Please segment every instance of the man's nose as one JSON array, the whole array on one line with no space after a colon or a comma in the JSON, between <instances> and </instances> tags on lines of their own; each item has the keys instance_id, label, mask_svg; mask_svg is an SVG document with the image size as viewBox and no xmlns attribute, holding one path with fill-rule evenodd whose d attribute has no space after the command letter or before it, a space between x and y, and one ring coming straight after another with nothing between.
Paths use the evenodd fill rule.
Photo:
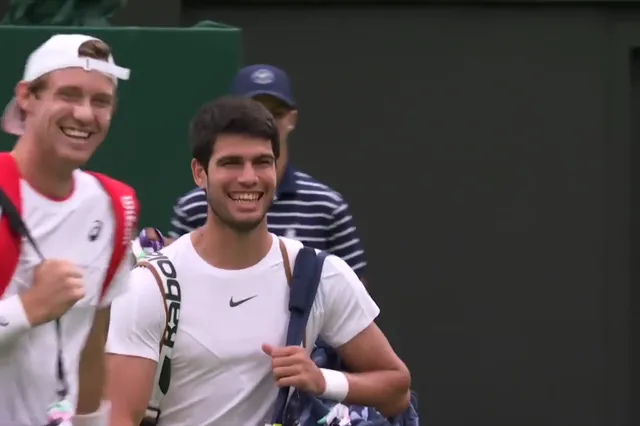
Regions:
<instances>
[{"instance_id":1,"label":"man's nose","mask_svg":"<svg viewBox=\"0 0 640 426\"><path fill-rule=\"evenodd\" d=\"M73 115L75 119L82 123L87 124L94 122L94 113L92 107L88 101L84 101L84 102L76 104L74 107Z\"/></svg>"},{"instance_id":2,"label":"man's nose","mask_svg":"<svg viewBox=\"0 0 640 426\"><path fill-rule=\"evenodd\" d=\"M258 178L253 165L251 162L247 162L244 166L240 175L238 179L239 183L246 186L252 186L256 184L258 180Z\"/></svg>"}]
</instances>

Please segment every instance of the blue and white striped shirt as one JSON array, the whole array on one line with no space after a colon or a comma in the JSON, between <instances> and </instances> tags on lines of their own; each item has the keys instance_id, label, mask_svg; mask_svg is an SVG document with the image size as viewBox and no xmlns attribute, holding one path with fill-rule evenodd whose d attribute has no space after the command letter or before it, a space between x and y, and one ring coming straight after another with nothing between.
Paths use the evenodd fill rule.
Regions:
<instances>
[{"instance_id":1,"label":"blue and white striped shirt","mask_svg":"<svg viewBox=\"0 0 640 426\"><path fill-rule=\"evenodd\" d=\"M278 188L276 197L267 214L267 222L269 231L277 235L297 239L307 246L326 251L344 259L359 276L363 276L366 263L363 248L347 204L340 194L306 174L288 167ZM175 238L203 225L206 220L208 206L204 190L197 188L192 190L179 199L174 209L169 236Z\"/></svg>"}]
</instances>

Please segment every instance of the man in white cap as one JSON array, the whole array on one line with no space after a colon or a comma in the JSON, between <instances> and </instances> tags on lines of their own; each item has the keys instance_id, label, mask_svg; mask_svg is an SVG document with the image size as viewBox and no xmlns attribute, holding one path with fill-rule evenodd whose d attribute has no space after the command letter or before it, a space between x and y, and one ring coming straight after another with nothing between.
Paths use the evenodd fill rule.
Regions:
<instances>
[{"instance_id":1,"label":"man in white cap","mask_svg":"<svg viewBox=\"0 0 640 426\"><path fill-rule=\"evenodd\" d=\"M128 80L130 70L116 66L109 45L96 38L78 34L54 35L29 55L22 80L15 86L15 96L4 111L1 129L18 137L13 152L0 154L0 328L0 426L37 426L46 425L102 426L109 424L110 406L103 399L104 377L104 351L111 301L125 290L131 263L129 245L137 225L138 203L134 189L106 176L80 170L106 137L115 108L117 80Z\"/></svg>"}]
</instances>

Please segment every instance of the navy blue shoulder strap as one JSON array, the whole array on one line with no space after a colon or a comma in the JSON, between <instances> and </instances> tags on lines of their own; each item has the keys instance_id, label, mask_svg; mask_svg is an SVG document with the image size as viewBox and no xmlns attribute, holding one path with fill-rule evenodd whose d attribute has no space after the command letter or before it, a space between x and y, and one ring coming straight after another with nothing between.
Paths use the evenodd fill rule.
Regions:
<instances>
[{"instance_id":1,"label":"navy blue shoulder strap","mask_svg":"<svg viewBox=\"0 0 640 426\"><path fill-rule=\"evenodd\" d=\"M303 343L307 322L316 296L321 277L324 262L328 254L324 252L316 253L315 249L304 247L298 253L295 260L290 287L289 305L290 317L286 342L286 346L297 346ZM286 387L279 390L274 407L273 425L281 425L283 421L290 388Z\"/></svg>"}]
</instances>

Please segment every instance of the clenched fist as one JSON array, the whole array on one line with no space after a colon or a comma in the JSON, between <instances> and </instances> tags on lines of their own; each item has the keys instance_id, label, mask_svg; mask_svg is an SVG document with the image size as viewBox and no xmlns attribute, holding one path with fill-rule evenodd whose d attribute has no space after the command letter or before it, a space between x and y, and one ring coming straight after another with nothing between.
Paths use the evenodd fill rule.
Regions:
<instances>
[{"instance_id":1,"label":"clenched fist","mask_svg":"<svg viewBox=\"0 0 640 426\"><path fill-rule=\"evenodd\" d=\"M262 348L265 353L271 357L273 374L276 383L279 388L292 386L298 389L317 396L321 395L325 391L326 385L324 377L319 368L310 358L305 349L299 346L275 347L267 344L263 344Z\"/></svg>"},{"instance_id":2,"label":"clenched fist","mask_svg":"<svg viewBox=\"0 0 640 426\"><path fill-rule=\"evenodd\" d=\"M84 297L85 291L82 271L72 263L62 260L45 260L35 268L32 287L20 295L26 314L32 326L36 326L59 318L70 309L73 305Z\"/></svg>"}]
</instances>

